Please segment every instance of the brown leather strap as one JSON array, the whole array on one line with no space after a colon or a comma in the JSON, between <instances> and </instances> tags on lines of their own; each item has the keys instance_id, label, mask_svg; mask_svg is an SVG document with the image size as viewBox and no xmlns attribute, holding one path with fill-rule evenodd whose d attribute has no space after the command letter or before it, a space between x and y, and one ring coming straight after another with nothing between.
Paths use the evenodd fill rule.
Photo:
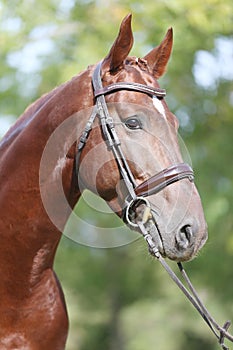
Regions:
<instances>
[{"instance_id":1,"label":"brown leather strap","mask_svg":"<svg viewBox=\"0 0 233 350\"><path fill-rule=\"evenodd\" d=\"M181 164L174 165L164 170L153 176L136 187L135 190L136 195L144 197L152 195L157 193L169 185L182 179L187 178L191 181L195 180L194 179L194 174L192 169L189 165L185 163L181 163Z\"/></svg>"},{"instance_id":2,"label":"brown leather strap","mask_svg":"<svg viewBox=\"0 0 233 350\"><path fill-rule=\"evenodd\" d=\"M155 88L141 84L137 83L133 83L119 82L120 83L115 83L102 88L94 91L94 92L95 97L108 94L109 93L120 90L129 90L141 92L145 93L151 96L155 96L159 98L163 98L166 94L166 90L158 88Z\"/></svg>"}]
</instances>

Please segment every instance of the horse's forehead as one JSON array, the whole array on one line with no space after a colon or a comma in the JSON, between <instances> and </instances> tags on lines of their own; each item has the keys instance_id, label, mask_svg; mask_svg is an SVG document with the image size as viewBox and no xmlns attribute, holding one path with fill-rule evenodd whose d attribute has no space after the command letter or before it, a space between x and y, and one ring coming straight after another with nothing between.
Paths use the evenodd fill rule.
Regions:
<instances>
[{"instance_id":1,"label":"horse's forehead","mask_svg":"<svg viewBox=\"0 0 233 350\"><path fill-rule=\"evenodd\" d=\"M130 81L139 83L157 88L161 88L158 82L152 75L149 71L147 67L146 61L142 59L134 57L129 57L129 63L125 67L125 79L130 79ZM151 97L141 93L141 99L138 98L138 102L145 102L146 106L150 108L155 108L164 118L168 120L169 124L170 124L177 129L178 127L178 121L175 115L171 113L165 101L159 99L155 96Z\"/></svg>"},{"instance_id":2,"label":"horse's forehead","mask_svg":"<svg viewBox=\"0 0 233 350\"><path fill-rule=\"evenodd\" d=\"M105 84L110 84L119 82L123 82L138 83L156 88L160 88L158 81L150 74L145 62L140 59L133 57L129 57L126 61L124 68L120 70L117 74L111 76L110 80L106 81ZM170 124L177 128L178 124L176 117L171 113L165 101L163 100L159 100L156 96L152 97L143 93L140 93L132 91L121 91L117 93L112 95L110 94L107 98L109 102L120 102L135 103L143 106L152 110L155 109L163 118L167 119Z\"/></svg>"},{"instance_id":3,"label":"horse's forehead","mask_svg":"<svg viewBox=\"0 0 233 350\"><path fill-rule=\"evenodd\" d=\"M155 96L152 99L154 108L166 119L166 115L165 108L161 100L159 99Z\"/></svg>"}]
</instances>

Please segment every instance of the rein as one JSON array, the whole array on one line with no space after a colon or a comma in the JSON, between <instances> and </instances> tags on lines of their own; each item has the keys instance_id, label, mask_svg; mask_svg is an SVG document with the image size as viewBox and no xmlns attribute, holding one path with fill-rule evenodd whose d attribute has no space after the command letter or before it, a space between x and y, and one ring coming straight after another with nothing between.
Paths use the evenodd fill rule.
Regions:
<instances>
[{"instance_id":1,"label":"rein","mask_svg":"<svg viewBox=\"0 0 233 350\"><path fill-rule=\"evenodd\" d=\"M101 69L102 61L95 68L92 79L93 89L96 102L91 115L81 136L77 146L76 161L76 174L78 178L80 158L81 153L88 139L95 117L99 118L101 129L106 143L108 147L112 152L118 165L119 170L128 192L125 201L125 219L130 226L135 227L140 231L147 243L150 251L157 259L172 279L196 309L217 338L219 343L224 350L230 349L224 344L225 338L233 342L233 336L227 332L231 322L227 321L222 327L215 321L201 301L197 293L185 271L181 263L177 264L187 287L185 286L165 261L158 249L149 230L146 226L148 223L155 225L149 202L145 197L156 194L171 184L187 178L190 182L194 182L194 174L192 168L186 163L177 164L169 167L156 174L137 186L136 182L121 148L121 143L115 130L113 120L109 113L105 98L105 95L121 90L127 90L140 92L162 99L166 94L166 90L135 83L120 82L103 87L101 77ZM141 221L134 222L130 217L130 212L143 204L144 210Z\"/></svg>"},{"instance_id":2,"label":"rein","mask_svg":"<svg viewBox=\"0 0 233 350\"><path fill-rule=\"evenodd\" d=\"M180 262L177 264L184 280L186 283L188 288L184 285L178 277L166 262L164 258L161 255L158 249L154 243L151 236L148 232L145 227L145 222L139 222L138 225L144 238L146 241L152 253L157 259L166 271L170 277L175 283L191 303L199 313L203 319L207 324L213 333L216 337L223 350L230 350L224 343L226 338L232 342L233 342L233 337L228 331L231 324L229 320L225 322L223 326L221 327L210 314L209 312L202 302L197 292L191 282L185 270Z\"/></svg>"}]
</instances>

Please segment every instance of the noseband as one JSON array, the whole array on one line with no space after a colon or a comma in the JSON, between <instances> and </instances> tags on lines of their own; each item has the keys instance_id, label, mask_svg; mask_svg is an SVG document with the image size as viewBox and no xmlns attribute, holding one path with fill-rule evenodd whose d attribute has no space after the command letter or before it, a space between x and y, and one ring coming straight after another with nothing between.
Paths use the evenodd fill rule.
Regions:
<instances>
[{"instance_id":1,"label":"noseband","mask_svg":"<svg viewBox=\"0 0 233 350\"><path fill-rule=\"evenodd\" d=\"M173 165L165 169L151 177L137 186L136 182L121 148L121 143L115 130L113 120L109 113L105 98L105 95L113 93L122 90L137 91L148 95L152 97L163 98L166 94L165 90L137 83L119 82L103 87L101 77L101 67L102 61L95 68L92 79L93 90L96 103L94 107L91 115L81 136L77 147L76 160L76 174L78 179L80 157L81 153L88 139L94 120L98 116L104 138L109 150L111 150L118 165L119 171L127 189L128 193L125 199L127 223L139 229L147 243L151 252L158 260L168 273L171 278L177 285L197 310L217 338L219 343L224 350L228 350L228 347L224 344L225 338L233 342L233 336L227 332L231 323L228 320L222 327L215 321L201 301L198 295L186 273L181 263L177 264L188 288L186 288L161 255L149 231L145 225L151 216L150 205L146 197L156 194L168 186L180 180L187 179L192 183L194 180L194 174L192 169L188 164L184 163ZM129 211L140 202L146 206L142 221L135 223L130 220Z\"/></svg>"}]
</instances>

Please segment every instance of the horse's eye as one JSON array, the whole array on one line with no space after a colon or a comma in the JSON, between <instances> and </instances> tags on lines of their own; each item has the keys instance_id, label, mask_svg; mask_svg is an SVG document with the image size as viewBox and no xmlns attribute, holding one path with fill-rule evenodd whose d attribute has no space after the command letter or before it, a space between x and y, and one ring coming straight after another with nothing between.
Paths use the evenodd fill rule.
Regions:
<instances>
[{"instance_id":1,"label":"horse's eye","mask_svg":"<svg viewBox=\"0 0 233 350\"><path fill-rule=\"evenodd\" d=\"M126 119L124 123L125 123L126 127L133 130L137 129L141 129L142 127L141 121L137 118L136 117L133 117Z\"/></svg>"}]
</instances>

